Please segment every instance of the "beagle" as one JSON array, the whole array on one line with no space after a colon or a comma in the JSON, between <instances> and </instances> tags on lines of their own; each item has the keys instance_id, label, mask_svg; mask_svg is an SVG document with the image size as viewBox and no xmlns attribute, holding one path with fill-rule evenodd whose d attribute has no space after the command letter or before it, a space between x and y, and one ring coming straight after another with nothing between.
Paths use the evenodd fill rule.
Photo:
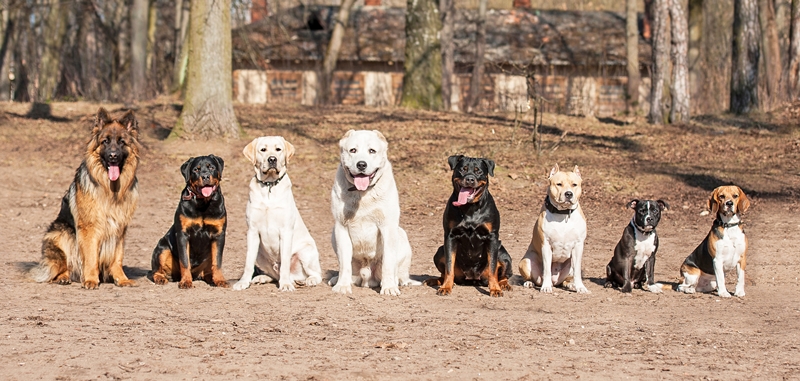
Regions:
<instances>
[{"instance_id":1,"label":"beagle","mask_svg":"<svg viewBox=\"0 0 800 381\"><path fill-rule=\"evenodd\" d=\"M750 207L750 201L739 186L720 186L713 191L708 202L708 207L715 218L710 232L703 241L685 260L680 269L684 281L678 286L678 290L685 293L708 292L716 289L719 297L731 297L725 286L725 276L724 271L736 268L737 272L737 280L734 295L738 297L745 296L744 285L746 261L747 241L742 224L741 215Z\"/></svg>"}]
</instances>

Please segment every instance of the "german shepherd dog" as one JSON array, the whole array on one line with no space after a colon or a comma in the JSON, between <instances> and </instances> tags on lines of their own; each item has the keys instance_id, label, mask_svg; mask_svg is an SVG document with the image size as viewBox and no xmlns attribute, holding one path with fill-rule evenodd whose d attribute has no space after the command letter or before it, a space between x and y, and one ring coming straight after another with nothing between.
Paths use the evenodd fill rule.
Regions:
<instances>
[{"instance_id":1,"label":"german shepherd dog","mask_svg":"<svg viewBox=\"0 0 800 381\"><path fill-rule=\"evenodd\" d=\"M97 113L83 162L78 168L74 179L62 200L59 214L46 231L42 244L42 258L40 264L31 270L32 277L39 282L48 282L66 285L79 280L86 289L97 289L101 280L113 279L116 286L136 286L135 282L127 278L122 267L125 233L138 203L138 191L136 174L139 158L138 123L132 111L128 111L119 119L112 119L104 108L100 108Z\"/></svg>"}]
</instances>

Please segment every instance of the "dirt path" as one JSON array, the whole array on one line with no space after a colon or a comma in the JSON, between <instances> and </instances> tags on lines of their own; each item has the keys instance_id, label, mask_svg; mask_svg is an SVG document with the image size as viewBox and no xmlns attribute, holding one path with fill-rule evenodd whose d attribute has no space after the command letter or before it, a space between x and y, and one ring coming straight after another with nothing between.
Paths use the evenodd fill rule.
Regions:
<instances>
[{"instance_id":1,"label":"dirt path","mask_svg":"<svg viewBox=\"0 0 800 381\"><path fill-rule=\"evenodd\" d=\"M527 131L512 131L512 124L500 118L348 108L315 111L299 108L236 108L250 136L283 134L299 151L289 167L298 207L320 249L322 267L328 278L338 269L331 245L330 189L336 167L338 137L349 128L381 129L390 140L390 153L401 193L402 221L414 249L411 273L418 280L437 274L431 259L441 240L441 213L450 189L445 157L457 153L494 157L499 171L491 187L503 217L502 238L516 265L528 245L534 216L544 194L543 174L554 162L579 164L586 178L584 204L590 226L584 264L590 296L559 290L551 296L517 286L503 298L489 298L484 288L456 287L450 297L438 297L430 287L403 288L401 297L383 297L375 290L356 288L352 296L334 295L327 285L280 294L275 285L254 286L243 292L211 288L199 281L193 290L178 290L176 283L158 287L146 278L153 246L170 225L182 186L178 166L192 155L215 153L226 160L223 186L229 219L224 271L231 284L241 275L246 247L244 213L250 169L240 152L249 139L227 142L163 142L157 139L158 125L169 126L177 114L170 106L156 105L140 110L145 148L139 173L141 200L127 237L125 262L127 274L140 283L138 288L122 289L103 283L98 291L84 291L79 285L61 286L33 283L23 272L39 259L43 231L56 215L59 201L79 164L93 104L54 104L51 119L26 118L27 105L0 106L0 154L4 276L0 281L0 345L3 349L0 378L12 380L155 379L426 379L800 379L800 282L798 203L797 133L779 126L764 133L720 123L653 132L645 126L619 126L554 116L547 144L557 141L562 130L570 132L557 150L537 160L528 143L513 141ZM635 290L631 295L603 288L604 267L631 214L622 207L629 198L664 198L672 205L658 229L661 242L655 279L674 285L680 263L710 229L711 217L699 215L711 187L730 181L741 184L755 200L746 218L750 246L745 298L721 299L713 295L653 294ZM710 144L727 152L705 152Z\"/></svg>"}]
</instances>

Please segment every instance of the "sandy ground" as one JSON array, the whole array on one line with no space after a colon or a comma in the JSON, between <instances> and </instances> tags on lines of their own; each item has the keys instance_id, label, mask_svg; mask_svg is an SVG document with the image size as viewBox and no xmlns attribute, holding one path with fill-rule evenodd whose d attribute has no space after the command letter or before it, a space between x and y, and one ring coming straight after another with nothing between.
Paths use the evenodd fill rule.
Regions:
<instances>
[{"instance_id":1,"label":"sandy ground","mask_svg":"<svg viewBox=\"0 0 800 381\"><path fill-rule=\"evenodd\" d=\"M657 128L612 120L595 121L547 115L542 156L538 158L530 142L530 126L516 129L502 114L473 116L357 108L310 109L291 106L236 107L248 138L231 141L162 141L159 137L178 115L178 108L167 102L140 107L142 161L138 173L141 199L126 240L125 271L139 286L125 289L105 283L95 292L74 285L35 284L24 272L40 259L41 238L81 160L95 104L52 104L49 114L30 113L30 104L0 104L0 191L3 250L0 313L0 378L9 380L170 379L406 380L411 379L800 379L799 223L797 198L800 182L796 165L800 147L796 125L779 114L760 121L702 118L690 126ZM331 245L330 191L338 159L337 140L349 128L379 129L387 136L401 197L402 219L414 251L411 273L418 280L438 275L430 258L441 243L441 213L451 190L446 156L459 153L496 159L499 168L490 188L502 215L501 240L513 257L514 268L528 246L534 217L544 196L545 175L554 162L580 166L585 178L583 203L589 230L584 267L589 296L558 289L550 296L517 285L502 298L490 298L485 288L456 286L451 296L439 297L430 286L403 288L401 297L383 297L377 290L356 288L352 296L335 295L327 284L282 294L273 283L240 291L214 288L198 281L192 290L179 290L176 283L158 287L147 278L152 250L169 226L183 186L179 165L191 156L214 153L226 159L223 186L229 217L223 272L232 285L241 274L246 249L244 212L251 169L240 151L253 136L282 134L298 148L289 170L300 211L319 247L326 279L339 270ZM686 295L669 290L660 295L637 290L630 294L603 288L605 266L632 213L623 206L631 198L663 198L673 207L661 218L656 280L675 286L680 264L709 231L712 217L700 215L711 188L732 182L741 185L754 201L745 218L749 240L746 297L723 299L711 294ZM107 105L116 115L120 105Z\"/></svg>"}]
</instances>

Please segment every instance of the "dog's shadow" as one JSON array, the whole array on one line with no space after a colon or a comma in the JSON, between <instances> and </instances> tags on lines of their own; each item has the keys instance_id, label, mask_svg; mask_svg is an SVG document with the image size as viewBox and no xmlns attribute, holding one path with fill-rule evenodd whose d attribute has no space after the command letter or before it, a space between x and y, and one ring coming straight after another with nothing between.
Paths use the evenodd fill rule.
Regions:
<instances>
[{"instance_id":1,"label":"dog's shadow","mask_svg":"<svg viewBox=\"0 0 800 381\"><path fill-rule=\"evenodd\" d=\"M137 267L123 266L123 270L127 277L132 280L136 280L147 277L151 278L149 274L149 269L146 269ZM29 274L31 270L39 265L39 262L31 261L22 261L18 262L14 262L14 268L21 273L25 274Z\"/></svg>"},{"instance_id":2,"label":"dog's shadow","mask_svg":"<svg viewBox=\"0 0 800 381\"><path fill-rule=\"evenodd\" d=\"M338 276L339 271L333 270L326 270L323 279L323 283L327 285L334 286L329 284L331 279ZM410 275L409 277L411 280L420 282L423 286L426 285L425 281L435 277L428 275ZM379 293L380 287L376 287L372 290L377 290Z\"/></svg>"}]
</instances>

